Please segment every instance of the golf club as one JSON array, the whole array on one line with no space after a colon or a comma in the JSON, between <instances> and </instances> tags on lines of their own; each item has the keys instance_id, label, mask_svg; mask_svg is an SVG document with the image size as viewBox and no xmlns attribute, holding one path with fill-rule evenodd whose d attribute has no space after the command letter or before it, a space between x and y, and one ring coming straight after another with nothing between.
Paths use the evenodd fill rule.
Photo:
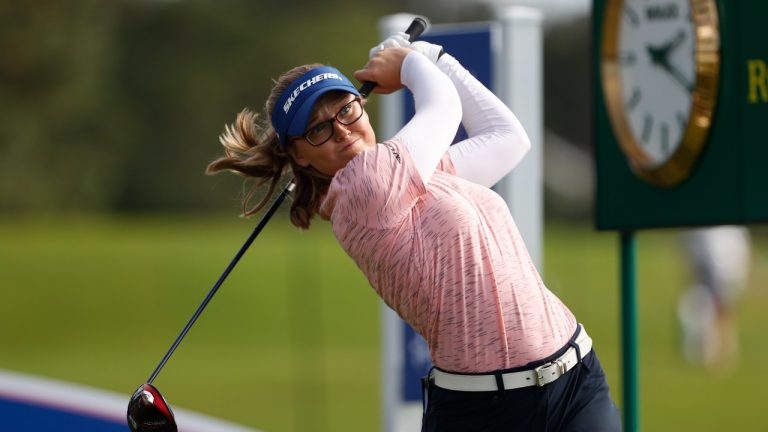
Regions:
<instances>
[{"instance_id":1,"label":"golf club","mask_svg":"<svg viewBox=\"0 0 768 432\"><path fill-rule=\"evenodd\" d=\"M419 37L428 27L428 22L425 18L416 16L413 20L405 32L409 37L409 41L412 41ZM376 83L370 81L366 81L359 89L360 94L364 97L368 97L370 93L375 87Z\"/></svg>"},{"instance_id":2,"label":"golf club","mask_svg":"<svg viewBox=\"0 0 768 432\"><path fill-rule=\"evenodd\" d=\"M178 430L172 410L166 400L152 383L175 350L231 271L258 235L275 212L295 186L292 180L278 196L204 299L146 382L139 387L130 398L127 411L127 422L132 432L177 432ZM409 40L414 40L426 30L428 23L426 19L421 17L415 17L405 32L409 36ZM376 82L365 82L358 91L366 98L375 87Z\"/></svg>"},{"instance_id":3,"label":"golf club","mask_svg":"<svg viewBox=\"0 0 768 432\"><path fill-rule=\"evenodd\" d=\"M168 360L217 291L231 271L253 242L287 196L296 187L291 180L275 200L209 292L148 379L146 383L141 385L133 394L128 404L127 417L128 424L132 432L176 432L177 428L171 408L157 389L152 383Z\"/></svg>"}]
</instances>

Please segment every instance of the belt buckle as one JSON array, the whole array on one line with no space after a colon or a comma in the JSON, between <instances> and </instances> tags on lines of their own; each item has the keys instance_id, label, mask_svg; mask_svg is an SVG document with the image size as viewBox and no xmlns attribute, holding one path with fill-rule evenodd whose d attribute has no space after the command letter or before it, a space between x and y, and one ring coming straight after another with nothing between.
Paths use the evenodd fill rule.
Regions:
<instances>
[{"instance_id":1,"label":"belt buckle","mask_svg":"<svg viewBox=\"0 0 768 432\"><path fill-rule=\"evenodd\" d=\"M566 372L566 363L559 359L558 360L542 365L534 369L536 376L536 386L542 387L556 380Z\"/></svg>"}]
</instances>

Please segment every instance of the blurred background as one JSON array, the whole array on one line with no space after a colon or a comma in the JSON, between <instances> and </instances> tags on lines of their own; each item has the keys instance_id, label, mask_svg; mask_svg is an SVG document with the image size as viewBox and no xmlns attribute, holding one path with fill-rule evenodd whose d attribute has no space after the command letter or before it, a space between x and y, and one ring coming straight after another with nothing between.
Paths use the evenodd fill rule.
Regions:
<instances>
[{"instance_id":1,"label":"blurred background","mask_svg":"<svg viewBox=\"0 0 768 432\"><path fill-rule=\"evenodd\" d=\"M260 110L275 77L294 65L322 61L350 73L364 64L369 48L379 41L377 25L380 16L401 12L424 14L434 23L489 20L499 4L525 4L544 10L545 280L593 332L616 399L620 405L618 235L593 230L591 13L589 0L482 2L446 0L333 1L81 0L72 2L2 0L0 6L0 367L126 393L126 398L147 377L256 222L238 218L243 188L240 178L202 174L208 162L219 155L218 135L244 106ZM308 233L294 230L280 212L237 268L156 381L169 403L269 431L376 431L380 424L379 301L362 276L334 241L327 224L318 220ZM765 227L753 225L749 279L738 309L740 352L734 361L712 368L690 362L682 353L678 319L678 297L692 281L688 260L676 228L639 233L640 357L641 426L648 431L765 431L767 418L761 386L768 383L768 352L763 331L768 325L768 244Z\"/></svg>"}]
</instances>

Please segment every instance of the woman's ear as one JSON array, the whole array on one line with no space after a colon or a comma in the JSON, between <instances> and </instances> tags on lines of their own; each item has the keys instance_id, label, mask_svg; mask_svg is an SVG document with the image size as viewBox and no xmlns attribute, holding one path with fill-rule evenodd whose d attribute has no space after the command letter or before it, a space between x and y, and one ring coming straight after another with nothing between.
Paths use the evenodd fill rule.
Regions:
<instances>
[{"instance_id":1,"label":"woman's ear","mask_svg":"<svg viewBox=\"0 0 768 432\"><path fill-rule=\"evenodd\" d=\"M309 166L309 162L303 157L297 149L297 145L291 145L287 150L288 154L294 160L296 164L300 166L305 167Z\"/></svg>"}]
</instances>

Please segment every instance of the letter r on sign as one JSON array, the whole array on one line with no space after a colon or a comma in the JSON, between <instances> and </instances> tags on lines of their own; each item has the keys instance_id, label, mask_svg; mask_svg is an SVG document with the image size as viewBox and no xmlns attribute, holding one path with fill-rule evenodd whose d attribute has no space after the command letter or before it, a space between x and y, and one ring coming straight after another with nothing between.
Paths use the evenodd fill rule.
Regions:
<instances>
[{"instance_id":1,"label":"letter r on sign","mask_svg":"<svg viewBox=\"0 0 768 432\"><path fill-rule=\"evenodd\" d=\"M752 59L747 62L748 74L748 82L749 90L748 99L749 103L768 102L768 68L763 60L757 59Z\"/></svg>"}]
</instances>

